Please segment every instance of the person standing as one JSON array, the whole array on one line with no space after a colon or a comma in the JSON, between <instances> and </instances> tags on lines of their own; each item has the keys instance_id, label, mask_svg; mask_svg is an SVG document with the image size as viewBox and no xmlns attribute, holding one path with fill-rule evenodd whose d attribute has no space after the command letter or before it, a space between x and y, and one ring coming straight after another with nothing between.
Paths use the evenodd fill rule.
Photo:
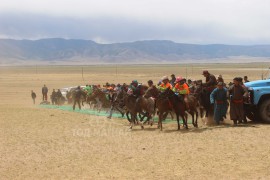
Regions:
<instances>
[{"instance_id":1,"label":"person standing","mask_svg":"<svg viewBox=\"0 0 270 180\"><path fill-rule=\"evenodd\" d=\"M248 93L246 89L240 84L240 78L236 77L232 80L234 84L230 86L227 93L230 98L230 116L231 120L233 120L234 125L241 123L244 118L244 109L243 105L244 95L245 97Z\"/></svg>"},{"instance_id":2,"label":"person standing","mask_svg":"<svg viewBox=\"0 0 270 180\"><path fill-rule=\"evenodd\" d=\"M214 119L217 125L219 125L221 120L222 122L223 120L223 118L226 117L227 107L227 90L228 89L224 88L223 82L219 82L217 85L217 88L214 89L210 95L210 100L211 104L214 104Z\"/></svg>"},{"instance_id":3,"label":"person standing","mask_svg":"<svg viewBox=\"0 0 270 180\"><path fill-rule=\"evenodd\" d=\"M243 81L242 77L239 77L240 84L244 89L246 93L243 97L243 102L244 112L243 121L246 125L247 121L247 115L249 110L248 106L249 108L248 99L249 93L247 88L243 82Z\"/></svg>"},{"instance_id":4,"label":"person standing","mask_svg":"<svg viewBox=\"0 0 270 180\"><path fill-rule=\"evenodd\" d=\"M73 106L73 110L75 110L76 103L78 103L79 109L81 109L80 100L83 93L83 92L80 87L79 85L74 91L73 94L73 99L74 103Z\"/></svg>"},{"instance_id":5,"label":"person standing","mask_svg":"<svg viewBox=\"0 0 270 180\"><path fill-rule=\"evenodd\" d=\"M56 104L56 98L57 100L56 96L56 92L54 88L51 95L51 101L53 105Z\"/></svg>"},{"instance_id":6,"label":"person standing","mask_svg":"<svg viewBox=\"0 0 270 180\"><path fill-rule=\"evenodd\" d=\"M244 76L244 83L251 82L249 81L247 76Z\"/></svg>"},{"instance_id":7,"label":"person standing","mask_svg":"<svg viewBox=\"0 0 270 180\"><path fill-rule=\"evenodd\" d=\"M47 88L45 84L44 83L44 87L42 87L42 92L43 98L42 96L43 101L47 101L48 88Z\"/></svg>"},{"instance_id":8,"label":"person standing","mask_svg":"<svg viewBox=\"0 0 270 180\"><path fill-rule=\"evenodd\" d=\"M62 101L62 94L59 88L58 91L56 93L56 101L58 106L62 104L61 99Z\"/></svg>"},{"instance_id":9,"label":"person standing","mask_svg":"<svg viewBox=\"0 0 270 180\"><path fill-rule=\"evenodd\" d=\"M33 102L33 104L35 104L36 94L32 89L31 91L31 95Z\"/></svg>"}]
</instances>

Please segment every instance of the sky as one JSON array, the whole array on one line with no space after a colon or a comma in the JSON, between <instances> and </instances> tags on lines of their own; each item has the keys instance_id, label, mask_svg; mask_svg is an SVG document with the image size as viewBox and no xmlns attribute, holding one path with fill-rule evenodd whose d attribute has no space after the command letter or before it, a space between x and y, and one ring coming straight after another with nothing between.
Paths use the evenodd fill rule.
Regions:
<instances>
[{"instance_id":1,"label":"sky","mask_svg":"<svg viewBox=\"0 0 270 180\"><path fill-rule=\"evenodd\" d=\"M109 43L130 42L144 40L170 40L179 43L204 44L256 45L261 44L270 44L270 0L0 0L0 38L23 39L61 38L72 39L80 39L93 40L99 43Z\"/></svg>"}]
</instances>

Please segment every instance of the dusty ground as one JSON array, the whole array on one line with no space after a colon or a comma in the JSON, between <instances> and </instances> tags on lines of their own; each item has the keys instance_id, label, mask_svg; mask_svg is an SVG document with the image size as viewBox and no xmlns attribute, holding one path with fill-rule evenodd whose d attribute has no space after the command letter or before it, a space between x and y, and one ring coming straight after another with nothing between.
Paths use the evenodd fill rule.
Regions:
<instances>
[{"instance_id":1,"label":"dusty ground","mask_svg":"<svg viewBox=\"0 0 270 180\"><path fill-rule=\"evenodd\" d=\"M141 66L126 67L122 66L106 66L84 67L84 75L82 79L81 66L55 67L0 67L0 74L0 166L0 179L132 179L248 179L270 179L270 126L263 124L254 124L250 123L246 126L232 127L230 120L226 120L224 125L207 127L202 125L201 120L198 130L192 127L188 130L176 131L176 124L164 124L164 131L160 132L155 126L151 127L146 126L144 131L137 127L129 132L127 121L118 119L107 120L106 118L52 109L45 109L33 104L30 97L30 90L34 90L37 94L37 104L41 98L41 87L44 83L51 89L74 85L90 83L121 82L129 82L133 79L137 79L145 84L148 79L153 79L156 83L159 78L165 74L169 75L173 73L195 79L202 79L201 71L207 69L216 75L222 74L228 83L235 76L241 76L248 75L251 80L260 79L262 73L266 72L262 67L268 68L269 64L257 64L235 65L217 64L215 65L190 65L187 69L185 65Z\"/></svg>"}]
</instances>

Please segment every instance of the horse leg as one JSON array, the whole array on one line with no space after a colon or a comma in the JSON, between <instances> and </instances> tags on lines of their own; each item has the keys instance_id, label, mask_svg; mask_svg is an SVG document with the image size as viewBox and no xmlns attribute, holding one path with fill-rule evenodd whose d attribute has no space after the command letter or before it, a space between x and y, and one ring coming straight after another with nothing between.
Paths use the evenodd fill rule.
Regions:
<instances>
[{"instance_id":1,"label":"horse leg","mask_svg":"<svg viewBox=\"0 0 270 180\"><path fill-rule=\"evenodd\" d=\"M194 121L194 111L193 110L188 113L192 116L192 123L195 128L196 126L196 125Z\"/></svg>"},{"instance_id":2,"label":"horse leg","mask_svg":"<svg viewBox=\"0 0 270 180\"><path fill-rule=\"evenodd\" d=\"M171 111L170 113L172 121L174 119L173 114Z\"/></svg>"},{"instance_id":3,"label":"horse leg","mask_svg":"<svg viewBox=\"0 0 270 180\"><path fill-rule=\"evenodd\" d=\"M129 115L130 114L128 110L126 113L127 120L130 122L131 122L131 117L130 119Z\"/></svg>"},{"instance_id":4,"label":"horse leg","mask_svg":"<svg viewBox=\"0 0 270 180\"><path fill-rule=\"evenodd\" d=\"M158 125L158 129L159 127L161 132L162 130L162 126L163 116L163 112L159 112L159 116Z\"/></svg>"},{"instance_id":5,"label":"horse leg","mask_svg":"<svg viewBox=\"0 0 270 180\"><path fill-rule=\"evenodd\" d=\"M169 112L167 112L163 114L162 119L163 121L166 120L167 117Z\"/></svg>"},{"instance_id":6,"label":"horse leg","mask_svg":"<svg viewBox=\"0 0 270 180\"><path fill-rule=\"evenodd\" d=\"M135 122L135 118L133 114L131 114L130 128L131 130L133 127Z\"/></svg>"},{"instance_id":7,"label":"horse leg","mask_svg":"<svg viewBox=\"0 0 270 180\"><path fill-rule=\"evenodd\" d=\"M184 129L188 129L188 122L187 124L188 117L187 113L183 112L185 113L181 113L182 121L183 119L183 126L186 128Z\"/></svg>"},{"instance_id":8,"label":"horse leg","mask_svg":"<svg viewBox=\"0 0 270 180\"><path fill-rule=\"evenodd\" d=\"M178 126L178 130L180 130L180 124L179 119L179 115L180 114L176 113L176 117Z\"/></svg>"},{"instance_id":9,"label":"horse leg","mask_svg":"<svg viewBox=\"0 0 270 180\"><path fill-rule=\"evenodd\" d=\"M198 119L198 111L196 109L195 113L196 117L195 125L196 123L196 128L198 128L198 121L197 123Z\"/></svg>"},{"instance_id":10,"label":"horse leg","mask_svg":"<svg viewBox=\"0 0 270 180\"><path fill-rule=\"evenodd\" d=\"M116 106L115 109L119 112L121 113L122 117L124 117L124 113L120 110L118 106Z\"/></svg>"},{"instance_id":11,"label":"horse leg","mask_svg":"<svg viewBox=\"0 0 270 180\"><path fill-rule=\"evenodd\" d=\"M204 111L203 107L198 108L200 109L200 113L201 119L202 119L204 115Z\"/></svg>"}]
</instances>

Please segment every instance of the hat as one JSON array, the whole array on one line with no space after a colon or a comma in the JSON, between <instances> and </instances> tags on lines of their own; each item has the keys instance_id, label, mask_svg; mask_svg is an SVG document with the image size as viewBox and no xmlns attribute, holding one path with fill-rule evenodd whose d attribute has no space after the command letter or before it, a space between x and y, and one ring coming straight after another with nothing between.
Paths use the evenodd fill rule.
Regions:
<instances>
[{"instance_id":1,"label":"hat","mask_svg":"<svg viewBox=\"0 0 270 180\"><path fill-rule=\"evenodd\" d=\"M219 86L223 86L223 82L218 82L217 86L218 85Z\"/></svg>"},{"instance_id":2,"label":"hat","mask_svg":"<svg viewBox=\"0 0 270 180\"><path fill-rule=\"evenodd\" d=\"M210 73L206 70L204 70L202 75L208 74Z\"/></svg>"},{"instance_id":3,"label":"hat","mask_svg":"<svg viewBox=\"0 0 270 180\"><path fill-rule=\"evenodd\" d=\"M164 80L169 80L168 76L163 76L162 78L162 82Z\"/></svg>"},{"instance_id":4,"label":"hat","mask_svg":"<svg viewBox=\"0 0 270 180\"><path fill-rule=\"evenodd\" d=\"M137 80L133 80L132 83L133 84L134 83L138 84L138 81Z\"/></svg>"},{"instance_id":5,"label":"hat","mask_svg":"<svg viewBox=\"0 0 270 180\"><path fill-rule=\"evenodd\" d=\"M176 78L175 83L177 83L185 79L183 79L183 78L179 76L179 77Z\"/></svg>"},{"instance_id":6,"label":"hat","mask_svg":"<svg viewBox=\"0 0 270 180\"><path fill-rule=\"evenodd\" d=\"M234 77L236 78L232 79L239 82L240 81L239 77Z\"/></svg>"},{"instance_id":7,"label":"hat","mask_svg":"<svg viewBox=\"0 0 270 180\"><path fill-rule=\"evenodd\" d=\"M238 79L241 83L243 80L243 78L242 77L238 77Z\"/></svg>"}]
</instances>

